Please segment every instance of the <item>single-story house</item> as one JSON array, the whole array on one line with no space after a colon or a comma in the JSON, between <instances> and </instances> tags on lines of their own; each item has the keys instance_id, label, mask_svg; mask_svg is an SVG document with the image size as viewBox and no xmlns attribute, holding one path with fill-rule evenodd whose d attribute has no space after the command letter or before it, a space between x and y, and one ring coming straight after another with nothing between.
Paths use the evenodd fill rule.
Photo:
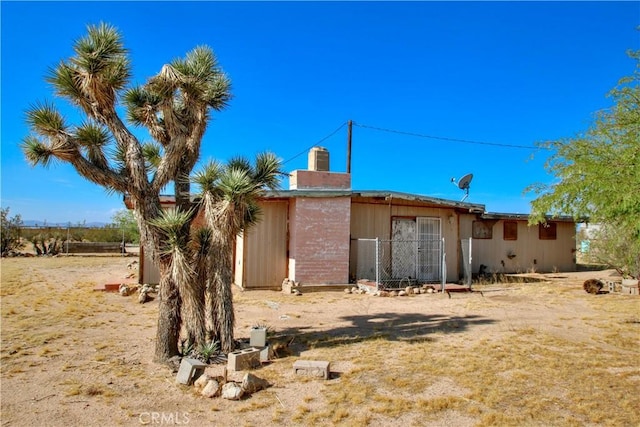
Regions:
<instances>
[{"instance_id":1,"label":"single-story house","mask_svg":"<svg viewBox=\"0 0 640 427\"><path fill-rule=\"evenodd\" d=\"M528 226L528 215L487 213L483 205L390 191L360 191L351 189L351 174L328 171L328 160L323 170L318 170L317 151L310 153L309 169L292 171L288 190L268 192L260 202L263 212L262 221L237 237L235 256L235 284L244 289L279 289L285 277L303 284L346 284L360 279L425 282L456 282L472 273L500 273L574 271L576 267L576 226L574 220L568 217L551 219L544 225ZM148 259L141 259L140 283L153 283L159 280L157 269ZM162 203L171 203L169 198Z\"/></svg>"}]
</instances>

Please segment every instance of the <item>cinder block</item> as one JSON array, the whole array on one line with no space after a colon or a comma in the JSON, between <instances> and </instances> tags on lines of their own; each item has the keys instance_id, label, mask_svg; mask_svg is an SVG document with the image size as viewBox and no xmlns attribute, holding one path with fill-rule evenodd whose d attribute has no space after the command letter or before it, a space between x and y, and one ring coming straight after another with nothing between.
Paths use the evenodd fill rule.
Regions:
<instances>
[{"instance_id":1,"label":"cinder block","mask_svg":"<svg viewBox=\"0 0 640 427\"><path fill-rule=\"evenodd\" d=\"M250 346L255 347L266 347L266 328L252 328L250 332Z\"/></svg>"},{"instance_id":2,"label":"cinder block","mask_svg":"<svg viewBox=\"0 0 640 427\"><path fill-rule=\"evenodd\" d=\"M267 362L271 359L272 355L270 344L267 342L265 346L260 349L260 362Z\"/></svg>"},{"instance_id":3,"label":"cinder block","mask_svg":"<svg viewBox=\"0 0 640 427\"><path fill-rule=\"evenodd\" d=\"M295 375L304 375L318 377L326 379L330 379L330 362L326 361L307 361L297 360L293 366Z\"/></svg>"},{"instance_id":4,"label":"cinder block","mask_svg":"<svg viewBox=\"0 0 640 427\"><path fill-rule=\"evenodd\" d=\"M186 385L190 385L194 378L196 378L200 374L204 372L204 368L208 365L196 359L182 358L180 366L178 372L176 376L176 382L182 384Z\"/></svg>"},{"instance_id":5,"label":"cinder block","mask_svg":"<svg viewBox=\"0 0 640 427\"><path fill-rule=\"evenodd\" d=\"M244 349L235 351L228 354L228 369L235 371L239 371L254 368L260 366L261 353L259 349L252 347Z\"/></svg>"}]
</instances>

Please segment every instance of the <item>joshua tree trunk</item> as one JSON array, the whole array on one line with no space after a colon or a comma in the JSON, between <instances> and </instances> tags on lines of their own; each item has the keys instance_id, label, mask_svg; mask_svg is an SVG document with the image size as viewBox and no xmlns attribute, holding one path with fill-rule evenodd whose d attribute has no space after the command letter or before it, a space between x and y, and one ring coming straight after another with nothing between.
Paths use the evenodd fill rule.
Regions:
<instances>
[{"instance_id":1,"label":"joshua tree trunk","mask_svg":"<svg viewBox=\"0 0 640 427\"><path fill-rule=\"evenodd\" d=\"M163 257L160 262L160 277L161 275L159 290L159 310L154 361L158 363L166 363L170 358L179 354L178 345L181 321L181 299L179 291L171 276L169 260Z\"/></svg>"},{"instance_id":2,"label":"joshua tree trunk","mask_svg":"<svg viewBox=\"0 0 640 427\"><path fill-rule=\"evenodd\" d=\"M182 312L188 341L192 343L197 347L206 342L205 302L204 297L204 284L199 278L200 273L196 270L192 270L190 265L184 267L190 271L189 279L177 284L182 298ZM183 159L178 169L174 187L176 202L176 208L183 212L187 212L192 211L192 205L190 191L190 182L189 173L192 167L193 160ZM188 221L184 224L180 231L181 237L180 241L187 242L191 241L191 225L195 215L191 214ZM182 258L182 261L186 263L193 262L193 259Z\"/></svg>"},{"instance_id":3,"label":"joshua tree trunk","mask_svg":"<svg viewBox=\"0 0 640 427\"><path fill-rule=\"evenodd\" d=\"M234 332L235 320L233 307L232 282L233 260L232 242L221 241L214 246L219 257L216 259L217 265L214 271L211 289L213 293L211 297L213 311L211 314L213 318L214 328L214 332L218 337L220 341L221 349L225 352L233 351L235 346L234 337Z\"/></svg>"},{"instance_id":4,"label":"joshua tree trunk","mask_svg":"<svg viewBox=\"0 0 640 427\"><path fill-rule=\"evenodd\" d=\"M184 323L188 342L193 343L197 347L206 343L207 338L206 333L205 306L204 289L196 279L194 282L180 289L183 301L182 302L183 316L185 321Z\"/></svg>"}]
</instances>

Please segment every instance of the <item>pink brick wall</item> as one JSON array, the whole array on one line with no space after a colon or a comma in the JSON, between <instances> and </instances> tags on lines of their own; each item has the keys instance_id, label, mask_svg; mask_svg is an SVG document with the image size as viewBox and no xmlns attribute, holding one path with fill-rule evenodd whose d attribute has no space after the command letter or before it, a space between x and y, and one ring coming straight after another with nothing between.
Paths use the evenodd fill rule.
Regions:
<instances>
[{"instance_id":1,"label":"pink brick wall","mask_svg":"<svg viewBox=\"0 0 640 427\"><path fill-rule=\"evenodd\" d=\"M348 283L349 268L350 220L351 202L350 197L318 198L310 198L298 197L290 206L290 222L289 275L291 279L306 284L343 284Z\"/></svg>"},{"instance_id":2,"label":"pink brick wall","mask_svg":"<svg viewBox=\"0 0 640 427\"><path fill-rule=\"evenodd\" d=\"M351 175L346 173L327 172L321 171L297 170L291 173L289 180L289 187L291 190L300 189L351 189Z\"/></svg>"}]
</instances>

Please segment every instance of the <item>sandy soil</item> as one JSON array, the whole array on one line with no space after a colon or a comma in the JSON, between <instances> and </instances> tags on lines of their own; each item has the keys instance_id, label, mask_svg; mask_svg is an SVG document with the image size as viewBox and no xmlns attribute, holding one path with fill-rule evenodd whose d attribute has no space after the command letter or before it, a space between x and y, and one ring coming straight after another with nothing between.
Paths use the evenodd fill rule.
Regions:
<instances>
[{"instance_id":1,"label":"sandy soil","mask_svg":"<svg viewBox=\"0 0 640 427\"><path fill-rule=\"evenodd\" d=\"M175 384L175 373L152 362L158 301L140 305L136 295L123 297L118 294L92 291L96 284L125 281L132 271L126 268L133 258L109 257L61 257L44 259L14 258L1 260L2 278L1 420L3 426L147 425L297 425L294 410L307 395L309 411L324 404L323 391L329 387L339 386L342 378L358 367L340 349L387 328L387 340L408 340L434 336L450 345L457 343L471 345L485 339L493 339L523 328L534 328L574 342L591 342L594 331L580 326L583 318L597 315L580 285L588 278L610 278L615 274L609 271L538 275L539 279L563 288L563 293L535 293L535 284L489 285L481 287L483 294L454 293L450 298L437 294L416 295L411 297L379 298L366 295L346 295L341 292L308 293L301 296L286 295L273 291L235 292L237 328L235 337L247 339L251 325L266 324L291 343L288 354L253 372L273 383L273 387L241 402L202 398L189 388ZM326 381L295 378L291 370L294 360L331 356L333 378ZM465 389L444 376L419 393L422 397L465 394ZM474 425L478 419L453 411L445 411L436 420L419 423L423 425ZM309 349L309 341L328 335L336 338L332 348L317 352ZM398 425L404 418L373 418L368 425ZM210 374L221 374L222 364L207 369ZM416 423L408 413L405 424Z\"/></svg>"}]
</instances>

